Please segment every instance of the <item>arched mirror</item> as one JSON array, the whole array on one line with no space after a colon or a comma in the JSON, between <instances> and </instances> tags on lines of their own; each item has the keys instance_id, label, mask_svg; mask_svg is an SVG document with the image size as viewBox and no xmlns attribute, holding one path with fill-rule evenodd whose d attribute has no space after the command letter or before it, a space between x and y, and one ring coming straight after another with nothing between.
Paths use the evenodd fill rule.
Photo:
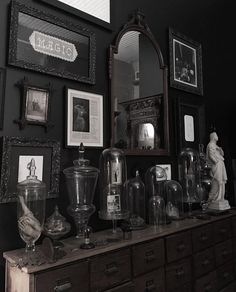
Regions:
<instances>
[{"instance_id":1,"label":"arched mirror","mask_svg":"<svg viewBox=\"0 0 236 292\"><path fill-rule=\"evenodd\" d=\"M110 45L110 58L109 62L110 68L109 72L111 85L111 119L112 123L111 128L111 143L113 147L121 148L129 155L169 155L168 106L167 83L167 69L164 63L160 48L153 35L145 22L143 14L138 11L132 15L130 20L117 35L114 45Z\"/></svg>"}]
</instances>

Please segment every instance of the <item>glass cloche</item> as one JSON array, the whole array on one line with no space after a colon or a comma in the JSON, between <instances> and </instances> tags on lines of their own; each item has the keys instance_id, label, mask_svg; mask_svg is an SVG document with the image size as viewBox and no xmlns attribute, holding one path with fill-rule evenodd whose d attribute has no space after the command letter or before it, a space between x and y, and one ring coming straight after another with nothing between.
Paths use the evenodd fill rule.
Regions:
<instances>
[{"instance_id":1,"label":"glass cloche","mask_svg":"<svg viewBox=\"0 0 236 292\"><path fill-rule=\"evenodd\" d=\"M113 224L113 232L115 235L118 231L116 227L117 220L123 219L127 219L129 216L128 202L127 187L127 177L126 160L124 152L120 149L114 148L108 148L103 151L100 157L99 165L100 171L100 204L99 217L104 220L112 220Z\"/></svg>"},{"instance_id":2,"label":"glass cloche","mask_svg":"<svg viewBox=\"0 0 236 292\"><path fill-rule=\"evenodd\" d=\"M83 237L87 228L88 221L90 217L95 211L95 207L93 202L99 171L98 169L94 167L89 165L89 160L84 158L84 152L85 150L82 142L79 148L79 158L73 161L74 166L64 169L64 175L65 173L67 187L70 201L70 204L68 208L68 212L74 219L77 231L76 237L79 238Z\"/></svg>"}]
</instances>

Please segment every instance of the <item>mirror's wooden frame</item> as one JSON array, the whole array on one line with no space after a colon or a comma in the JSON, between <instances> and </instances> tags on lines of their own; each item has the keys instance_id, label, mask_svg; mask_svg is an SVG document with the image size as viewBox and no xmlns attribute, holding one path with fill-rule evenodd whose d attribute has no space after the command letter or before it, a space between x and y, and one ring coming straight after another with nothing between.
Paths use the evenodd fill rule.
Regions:
<instances>
[{"instance_id":1,"label":"mirror's wooden frame","mask_svg":"<svg viewBox=\"0 0 236 292\"><path fill-rule=\"evenodd\" d=\"M164 107L163 112L164 120L163 124L164 130L164 148L154 149L149 150L137 149L123 149L126 155L145 155L166 156L170 156L169 133L169 121L168 98L168 67L164 64L164 60L159 45L156 40L144 19L144 15L138 10L132 14L130 19L124 26L120 31L116 37L114 44L110 45L109 52L109 76L110 84L111 106L111 146L114 147L115 141L114 142L115 132L115 111L114 92L112 84L113 73L114 59L114 54L118 54L118 48L120 41L124 34L130 31L137 31L145 35L152 43L154 48L157 53L159 59L160 67L163 71L163 105Z\"/></svg>"}]
</instances>

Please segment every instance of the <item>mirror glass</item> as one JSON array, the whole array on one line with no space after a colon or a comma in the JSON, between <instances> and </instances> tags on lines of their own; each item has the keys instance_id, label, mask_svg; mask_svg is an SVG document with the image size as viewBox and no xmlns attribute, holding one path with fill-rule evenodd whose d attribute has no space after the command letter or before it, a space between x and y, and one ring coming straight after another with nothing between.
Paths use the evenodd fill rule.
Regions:
<instances>
[{"instance_id":1,"label":"mirror glass","mask_svg":"<svg viewBox=\"0 0 236 292\"><path fill-rule=\"evenodd\" d=\"M116 45L111 47L111 61L112 65L111 84L112 110L112 146L124 149L127 154L137 154L137 152L151 152L156 151L161 153L159 155L168 153L167 122L167 95L165 83L166 81L166 74L161 53L158 45L155 45L155 41L151 33L140 25L131 25L130 30L128 25L118 34Z\"/></svg>"}]
</instances>

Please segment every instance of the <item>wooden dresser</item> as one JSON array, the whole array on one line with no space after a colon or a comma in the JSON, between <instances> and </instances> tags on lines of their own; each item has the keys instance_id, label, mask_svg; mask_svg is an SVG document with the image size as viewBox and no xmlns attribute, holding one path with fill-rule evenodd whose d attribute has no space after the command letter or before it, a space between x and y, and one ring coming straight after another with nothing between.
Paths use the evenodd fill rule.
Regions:
<instances>
[{"instance_id":1,"label":"wooden dresser","mask_svg":"<svg viewBox=\"0 0 236 292\"><path fill-rule=\"evenodd\" d=\"M78 248L78 240L71 238L64 240L66 256L54 263L20 269L15 265L23 250L10 251L3 254L6 260L6 292L47 292L51 291L92 292L98 291L115 292L192 292L236 292L236 211L232 210L227 214L213 217L209 220L189 219L173 222L156 232L151 226L143 230L133 232L131 239L109 244L105 246L99 246L91 250L82 250ZM95 233L94 237L103 238L106 231Z\"/></svg>"}]
</instances>

